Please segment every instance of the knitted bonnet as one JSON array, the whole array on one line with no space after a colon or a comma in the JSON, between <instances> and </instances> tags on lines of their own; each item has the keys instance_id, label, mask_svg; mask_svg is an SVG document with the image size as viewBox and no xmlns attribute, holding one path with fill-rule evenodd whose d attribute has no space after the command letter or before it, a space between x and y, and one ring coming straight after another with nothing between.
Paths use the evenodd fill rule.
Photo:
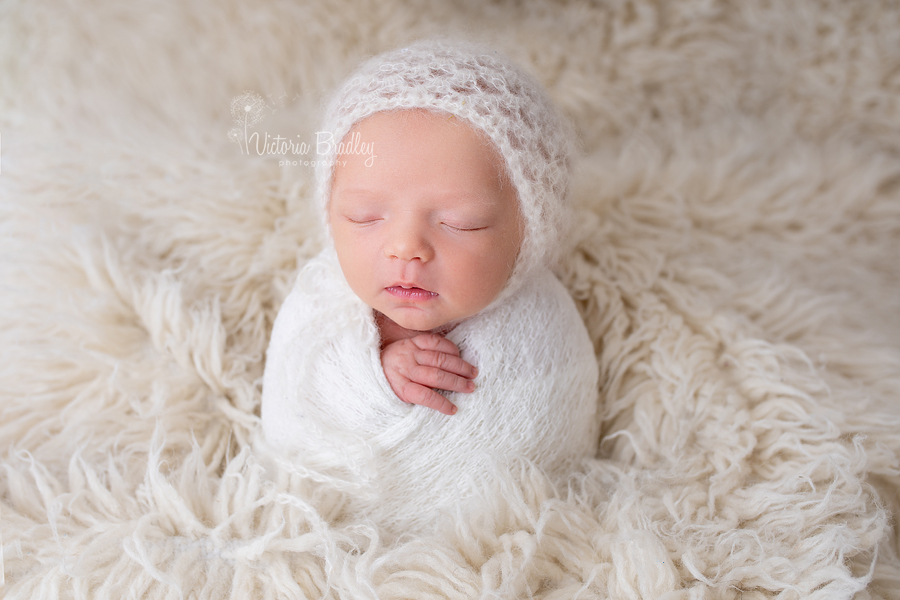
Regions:
<instances>
[{"instance_id":1,"label":"knitted bonnet","mask_svg":"<svg viewBox=\"0 0 900 600\"><path fill-rule=\"evenodd\" d=\"M536 80L492 49L474 43L426 40L376 56L362 64L335 93L326 108L322 132L332 134L333 144L323 152L320 148L316 167L317 201L330 240L327 212L333 174L336 147L355 123L377 112L421 108L449 114L463 120L490 140L503 159L509 178L516 190L525 233L512 276L493 305L515 291L533 269L543 265L551 267L558 258L559 243L566 221L570 139L547 94Z\"/></svg>"}]
</instances>

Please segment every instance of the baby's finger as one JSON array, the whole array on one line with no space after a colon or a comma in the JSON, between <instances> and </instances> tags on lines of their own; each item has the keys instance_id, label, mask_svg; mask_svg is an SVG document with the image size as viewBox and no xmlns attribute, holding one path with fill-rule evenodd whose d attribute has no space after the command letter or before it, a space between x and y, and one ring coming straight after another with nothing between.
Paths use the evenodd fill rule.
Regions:
<instances>
[{"instance_id":1,"label":"baby's finger","mask_svg":"<svg viewBox=\"0 0 900 600\"><path fill-rule=\"evenodd\" d=\"M421 334L411 339L415 346L422 350L428 350L441 352L459 357L459 351L457 347L454 343L442 336L437 334Z\"/></svg>"},{"instance_id":2,"label":"baby's finger","mask_svg":"<svg viewBox=\"0 0 900 600\"><path fill-rule=\"evenodd\" d=\"M430 408L447 415L454 415L457 411L457 407L440 394L429 388L410 381L404 386L402 399L409 403L416 404Z\"/></svg>"},{"instance_id":3,"label":"baby's finger","mask_svg":"<svg viewBox=\"0 0 900 600\"><path fill-rule=\"evenodd\" d=\"M431 388L437 388L443 390L467 393L474 391L475 385L473 381L449 372L433 367L418 365L413 368L407 376L411 380L416 383Z\"/></svg>"},{"instance_id":4,"label":"baby's finger","mask_svg":"<svg viewBox=\"0 0 900 600\"><path fill-rule=\"evenodd\" d=\"M433 367L470 379L474 378L477 374L477 369L472 365L458 356L436 351L421 350L414 354L417 363L424 366Z\"/></svg>"}]
</instances>

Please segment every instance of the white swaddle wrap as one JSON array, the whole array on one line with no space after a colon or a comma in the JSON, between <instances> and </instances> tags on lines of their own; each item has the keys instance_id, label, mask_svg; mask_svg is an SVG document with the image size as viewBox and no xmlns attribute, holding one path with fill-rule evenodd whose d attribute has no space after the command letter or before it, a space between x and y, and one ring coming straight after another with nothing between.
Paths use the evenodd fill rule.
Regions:
<instances>
[{"instance_id":1,"label":"white swaddle wrap","mask_svg":"<svg viewBox=\"0 0 900 600\"><path fill-rule=\"evenodd\" d=\"M359 300L345 282L333 250L327 249L304 267L276 319L266 361L262 416L264 432L269 443L313 470L353 479L372 491L368 509L376 519L407 530L433 521L438 514L478 496L472 485L485 480L510 457L525 457L552 475L563 478L579 459L595 454L598 434L597 405L598 370L589 338L569 293L549 270L537 271L512 297L462 322L445 337L457 345L463 358L479 368L476 390L470 394L449 393L459 412L452 416L401 401L388 385L380 361L380 340L372 309Z\"/></svg>"},{"instance_id":2,"label":"white swaddle wrap","mask_svg":"<svg viewBox=\"0 0 900 600\"><path fill-rule=\"evenodd\" d=\"M343 140L354 124L378 112L421 108L455 116L478 132L502 156L505 173L515 188L524 234L512 273L501 292L485 309L461 321L445 336L459 348L462 358L479 369L474 393L448 393L459 412L450 417L429 408L404 403L393 392L382 369L379 331L372 308L357 297L344 279L334 248L327 213L337 151L333 146L320 155L316 168L316 199L329 247L302 269L275 322L266 361L262 407L263 430L269 443L309 470L354 482L366 514L396 531L408 531L433 521L437 514L477 500L477 490L511 458L526 458L551 475L565 476L577 460L594 455L598 439L598 369L589 337L570 295L551 272L566 225L570 134L538 82L491 48L464 43L431 40L417 43L373 58L354 72L337 91L326 108L322 129L336 141Z\"/></svg>"}]
</instances>

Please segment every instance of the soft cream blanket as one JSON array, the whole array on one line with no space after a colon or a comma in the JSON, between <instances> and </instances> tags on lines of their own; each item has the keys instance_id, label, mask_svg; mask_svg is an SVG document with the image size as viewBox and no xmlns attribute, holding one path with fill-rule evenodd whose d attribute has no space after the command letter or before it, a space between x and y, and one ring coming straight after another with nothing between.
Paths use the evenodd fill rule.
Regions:
<instances>
[{"instance_id":1,"label":"soft cream blanket","mask_svg":"<svg viewBox=\"0 0 900 600\"><path fill-rule=\"evenodd\" d=\"M900 598L900 562L895 517L900 511L900 7L892 2L629 0L548 2L210 2L11 1L0 4L0 522L4 599L67 598L842 598ZM527 464L516 464L485 483L491 510L461 514L427 536L387 540L347 509L357 490L268 460L256 450L264 357L275 315L298 272L322 248L310 199L311 153L281 154L264 137L314 142L318 100L364 57L424 35L466 32L497 45L536 73L580 134L574 196L580 224L568 242L562 277L594 342L602 401L600 454L563 490ZM230 102L246 93L262 98L252 123L235 124ZM258 132L262 154L246 144Z\"/></svg>"}]
</instances>

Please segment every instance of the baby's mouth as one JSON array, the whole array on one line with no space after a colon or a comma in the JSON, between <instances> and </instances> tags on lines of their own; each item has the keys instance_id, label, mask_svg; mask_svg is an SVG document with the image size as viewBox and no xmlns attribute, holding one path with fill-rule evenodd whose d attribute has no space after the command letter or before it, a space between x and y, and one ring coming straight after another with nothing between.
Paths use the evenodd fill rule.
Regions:
<instances>
[{"instance_id":1,"label":"baby's mouth","mask_svg":"<svg viewBox=\"0 0 900 600\"><path fill-rule=\"evenodd\" d=\"M388 293L396 297L409 300L427 300L432 299L438 296L438 294L434 292L415 286L409 286L398 284L385 288Z\"/></svg>"}]
</instances>

